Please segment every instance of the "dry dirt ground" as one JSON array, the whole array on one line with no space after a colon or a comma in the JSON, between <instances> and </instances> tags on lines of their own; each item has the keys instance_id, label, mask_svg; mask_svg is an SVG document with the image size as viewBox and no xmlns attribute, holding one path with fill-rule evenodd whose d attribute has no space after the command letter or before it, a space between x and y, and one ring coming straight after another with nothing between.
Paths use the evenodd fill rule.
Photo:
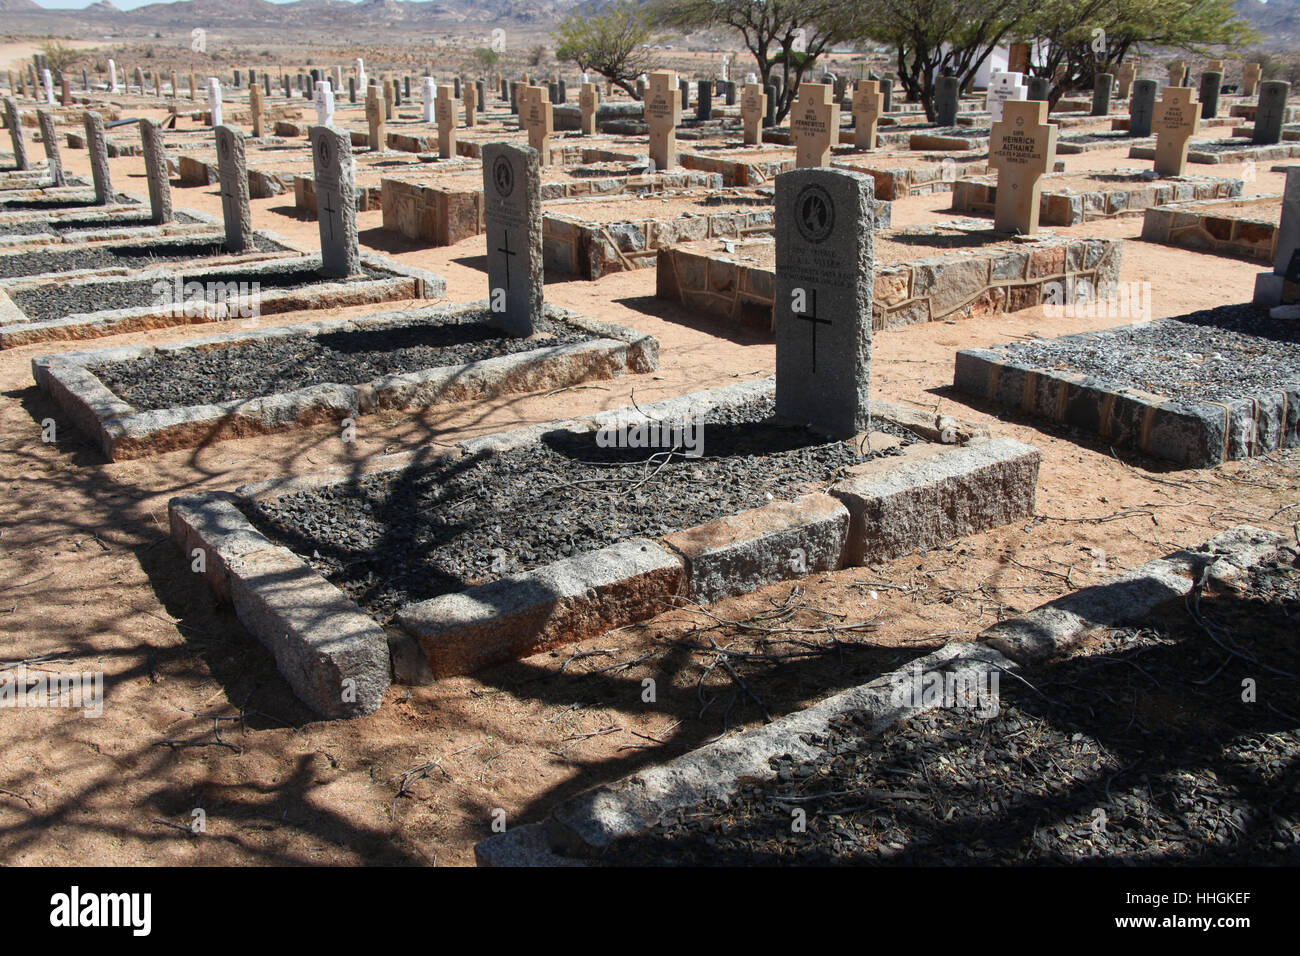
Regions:
<instances>
[{"instance_id":1,"label":"dry dirt ground","mask_svg":"<svg viewBox=\"0 0 1300 956\"><path fill-rule=\"evenodd\" d=\"M966 403L949 388L955 350L1122 323L1122 319L1046 318L1041 310L877 334L872 368L874 395L982 423L1043 450L1036 518L888 563L809 578L801 597L807 621L874 622L871 630L843 630L837 646L777 663L757 661L742 673L752 697L690 643L737 641L733 626L698 634L707 620L690 610L670 610L653 622L432 688L392 687L377 715L348 722L316 721L292 696L269 656L189 569L166 535L168 497L357 461L371 455L667 396L772 373L774 349L757 334L710 323L654 298L652 269L586 282L548 276L550 301L660 337L661 370L552 394L513 396L472 406L361 419L351 446L330 426L110 465L69 426L43 444L39 422L58 413L32 386L30 359L53 349L41 344L0 352L0 625L6 662L52 655L50 670L103 670L107 687L103 717L50 709L0 710L0 860L10 864L471 864L473 844L489 835L497 809L509 826L536 819L562 798L756 723L870 678L948 640L968 640L991 623L1242 522L1285 528L1299 515L1300 455L1293 453L1206 470L1176 471L1121 455L1097 442ZM1152 282L1157 316L1248 300L1258 265L1140 242L1139 217L1083 225L1059 232L1126 237L1123 280ZM446 248L419 249L392 239L373 212L359 216L363 244L446 276L452 301L483 297L483 238ZM254 201L255 222L311 248L317 244L317 223L294 218L291 198ZM711 608L724 622L744 618L791 597L788 583ZM895 203L896 226L950 219L942 193ZM104 339L97 346L178 340L220 329L193 327ZM216 189L175 189L176 206L220 214ZM1119 150L1066 158L1071 170L1131 165ZM139 158L112 161L118 187L145 192ZM1247 192L1280 192L1282 179L1264 165ZM63 151L72 172L87 173L85 151ZM207 814L203 835L187 833L195 808ZM1240 176L1240 167L1192 167L1193 172ZM645 678L658 682L655 702L642 701Z\"/></svg>"}]
</instances>

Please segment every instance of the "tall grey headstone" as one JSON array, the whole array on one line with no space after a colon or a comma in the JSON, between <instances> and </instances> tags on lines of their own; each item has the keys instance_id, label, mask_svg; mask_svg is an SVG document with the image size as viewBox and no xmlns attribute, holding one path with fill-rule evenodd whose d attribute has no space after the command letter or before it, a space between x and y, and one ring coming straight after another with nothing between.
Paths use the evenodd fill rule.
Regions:
<instances>
[{"instance_id":1,"label":"tall grey headstone","mask_svg":"<svg viewBox=\"0 0 1300 956\"><path fill-rule=\"evenodd\" d=\"M880 91L883 95L882 112L887 113L892 111L892 79L887 78L883 78L879 81L880 87Z\"/></svg>"},{"instance_id":2,"label":"tall grey headstone","mask_svg":"<svg viewBox=\"0 0 1300 956\"><path fill-rule=\"evenodd\" d=\"M1213 118L1217 116L1220 93L1223 81L1223 73L1216 71L1204 71L1201 75L1199 97L1202 106L1201 113L1201 118Z\"/></svg>"},{"instance_id":3,"label":"tall grey headstone","mask_svg":"<svg viewBox=\"0 0 1300 956\"><path fill-rule=\"evenodd\" d=\"M243 252L252 246L252 228L244 137L242 131L230 126L222 125L215 129L218 165L218 177L226 236L226 249L231 252Z\"/></svg>"},{"instance_id":4,"label":"tall grey headstone","mask_svg":"<svg viewBox=\"0 0 1300 956\"><path fill-rule=\"evenodd\" d=\"M151 223L162 224L173 220L171 190L167 159L161 126L156 122L147 118L140 118L140 127L146 174L151 207Z\"/></svg>"},{"instance_id":5,"label":"tall grey headstone","mask_svg":"<svg viewBox=\"0 0 1300 956\"><path fill-rule=\"evenodd\" d=\"M29 162L26 149L25 137L17 104L15 99L10 96L4 98L4 103L6 115L6 122L9 128L15 161L15 170L25 170L29 168Z\"/></svg>"},{"instance_id":6,"label":"tall grey headstone","mask_svg":"<svg viewBox=\"0 0 1300 956\"><path fill-rule=\"evenodd\" d=\"M959 95L960 83L957 77L941 76L936 82L935 104L936 124L941 127L950 127L956 125L959 103Z\"/></svg>"},{"instance_id":7,"label":"tall grey headstone","mask_svg":"<svg viewBox=\"0 0 1300 956\"><path fill-rule=\"evenodd\" d=\"M361 272L356 215L355 169L352 156L350 132L331 126L314 126L309 131L314 163L314 184L316 193L321 244L322 271L325 275L337 277L355 276Z\"/></svg>"},{"instance_id":8,"label":"tall grey headstone","mask_svg":"<svg viewBox=\"0 0 1300 956\"><path fill-rule=\"evenodd\" d=\"M766 87L766 98L765 113L762 124L763 127L771 127L775 125L776 112L778 95L778 89L777 85L773 83L769 83Z\"/></svg>"},{"instance_id":9,"label":"tall grey headstone","mask_svg":"<svg viewBox=\"0 0 1300 956\"><path fill-rule=\"evenodd\" d=\"M46 155L52 185L57 187L66 185L66 178L62 164L57 133L53 116L49 110L37 110L39 127Z\"/></svg>"},{"instance_id":10,"label":"tall grey headstone","mask_svg":"<svg viewBox=\"0 0 1300 956\"><path fill-rule=\"evenodd\" d=\"M1129 135L1137 137L1146 137L1151 135L1152 131L1158 85L1157 81L1150 79L1139 79L1134 82L1129 104Z\"/></svg>"},{"instance_id":11,"label":"tall grey headstone","mask_svg":"<svg viewBox=\"0 0 1300 956\"><path fill-rule=\"evenodd\" d=\"M696 111L698 120L703 121L711 120L712 116L713 84L707 80L698 81L697 104Z\"/></svg>"},{"instance_id":12,"label":"tall grey headstone","mask_svg":"<svg viewBox=\"0 0 1300 956\"><path fill-rule=\"evenodd\" d=\"M1050 81L1044 77L1029 77L1027 81L1027 100L1048 101L1050 94Z\"/></svg>"},{"instance_id":13,"label":"tall grey headstone","mask_svg":"<svg viewBox=\"0 0 1300 956\"><path fill-rule=\"evenodd\" d=\"M94 187L96 204L104 205L113 201L115 196L111 180L102 115L97 112L88 110L83 119Z\"/></svg>"},{"instance_id":14,"label":"tall grey headstone","mask_svg":"<svg viewBox=\"0 0 1300 956\"><path fill-rule=\"evenodd\" d=\"M348 80L349 102L355 104L357 100L356 95L357 84L355 75L349 75Z\"/></svg>"},{"instance_id":15,"label":"tall grey headstone","mask_svg":"<svg viewBox=\"0 0 1300 956\"><path fill-rule=\"evenodd\" d=\"M1300 282L1300 166L1286 167L1286 175L1280 220L1275 240L1275 251L1272 271L1257 273L1253 299L1255 304L1272 307L1286 302L1294 304L1294 295L1288 293L1288 286Z\"/></svg>"},{"instance_id":16,"label":"tall grey headstone","mask_svg":"<svg viewBox=\"0 0 1300 956\"><path fill-rule=\"evenodd\" d=\"M493 321L510 335L525 337L531 335L543 312L543 258L539 152L531 147L502 143L489 143L482 148L484 184L484 219L486 231L489 286L489 303Z\"/></svg>"},{"instance_id":17,"label":"tall grey headstone","mask_svg":"<svg viewBox=\"0 0 1300 956\"><path fill-rule=\"evenodd\" d=\"M723 80L722 82L725 106L735 106L737 102L737 83L732 80Z\"/></svg>"},{"instance_id":18,"label":"tall grey headstone","mask_svg":"<svg viewBox=\"0 0 1300 956\"><path fill-rule=\"evenodd\" d=\"M1266 81L1260 85L1258 102L1252 138L1253 144L1275 144L1280 142L1282 137L1282 129L1286 117L1290 83L1285 81Z\"/></svg>"},{"instance_id":19,"label":"tall grey headstone","mask_svg":"<svg viewBox=\"0 0 1300 956\"><path fill-rule=\"evenodd\" d=\"M1091 112L1091 116L1105 116L1109 114L1111 101L1115 82L1115 76L1109 73L1098 73L1095 78Z\"/></svg>"},{"instance_id":20,"label":"tall grey headstone","mask_svg":"<svg viewBox=\"0 0 1300 956\"><path fill-rule=\"evenodd\" d=\"M842 439L869 428L869 390L872 335L874 178L863 173L810 167L783 173L776 178L775 203L776 260L774 314L776 357L776 414Z\"/></svg>"}]
</instances>

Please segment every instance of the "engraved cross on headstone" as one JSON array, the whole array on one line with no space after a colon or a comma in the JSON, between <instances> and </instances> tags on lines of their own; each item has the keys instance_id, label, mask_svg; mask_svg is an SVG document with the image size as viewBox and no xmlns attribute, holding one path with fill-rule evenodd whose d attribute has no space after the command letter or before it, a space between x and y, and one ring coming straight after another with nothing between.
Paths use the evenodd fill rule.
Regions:
<instances>
[{"instance_id":1,"label":"engraved cross on headstone","mask_svg":"<svg viewBox=\"0 0 1300 956\"><path fill-rule=\"evenodd\" d=\"M1199 105L1190 87L1167 87L1156 107L1153 123L1157 139L1154 163L1155 172L1162 176L1180 176L1184 173L1190 138L1198 131L1200 123Z\"/></svg>"}]
</instances>

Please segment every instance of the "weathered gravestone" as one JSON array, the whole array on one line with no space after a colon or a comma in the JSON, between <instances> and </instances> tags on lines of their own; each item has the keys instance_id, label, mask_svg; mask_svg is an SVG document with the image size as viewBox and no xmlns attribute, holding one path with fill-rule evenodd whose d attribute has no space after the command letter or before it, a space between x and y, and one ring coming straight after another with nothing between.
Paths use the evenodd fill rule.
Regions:
<instances>
[{"instance_id":1,"label":"weathered gravestone","mask_svg":"<svg viewBox=\"0 0 1300 956\"><path fill-rule=\"evenodd\" d=\"M146 117L139 120L144 157L144 163L151 208L151 223L158 225L172 221L173 215L170 181L162 128L158 123Z\"/></svg>"},{"instance_id":2,"label":"weathered gravestone","mask_svg":"<svg viewBox=\"0 0 1300 956\"><path fill-rule=\"evenodd\" d=\"M829 166L831 153L838 140L840 120L840 108L833 98L833 87L828 84L802 83L799 88L798 96L790 111L790 129L796 148L796 168L805 168Z\"/></svg>"},{"instance_id":3,"label":"weathered gravestone","mask_svg":"<svg viewBox=\"0 0 1300 956\"><path fill-rule=\"evenodd\" d=\"M950 127L956 125L959 103L960 81L956 77L942 76L937 79L935 98L936 124L941 127Z\"/></svg>"},{"instance_id":4,"label":"weathered gravestone","mask_svg":"<svg viewBox=\"0 0 1300 956\"><path fill-rule=\"evenodd\" d=\"M889 78L880 78L879 82L883 100L882 112L887 113L892 112L892 93L893 81Z\"/></svg>"},{"instance_id":5,"label":"weathered gravestone","mask_svg":"<svg viewBox=\"0 0 1300 956\"><path fill-rule=\"evenodd\" d=\"M1243 69L1242 90L1242 95L1246 97L1254 96L1262 74L1261 64L1253 62L1245 65Z\"/></svg>"},{"instance_id":6,"label":"weathered gravestone","mask_svg":"<svg viewBox=\"0 0 1300 956\"><path fill-rule=\"evenodd\" d=\"M394 90L391 84L385 80L382 84L382 88L384 115L385 121L393 120L394 114Z\"/></svg>"},{"instance_id":7,"label":"weathered gravestone","mask_svg":"<svg viewBox=\"0 0 1300 956\"><path fill-rule=\"evenodd\" d=\"M107 62L108 73L109 77L108 82L108 89L110 93L117 93L117 73L116 64L114 60L110 58Z\"/></svg>"},{"instance_id":8,"label":"weathered gravestone","mask_svg":"<svg viewBox=\"0 0 1300 956\"><path fill-rule=\"evenodd\" d=\"M1136 78L1136 68L1132 61L1126 61L1118 68L1117 75L1118 86L1117 95L1119 99L1125 99L1129 97L1133 83Z\"/></svg>"},{"instance_id":9,"label":"weathered gravestone","mask_svg":"<svg viewBox=\"0 0 1300 956\"><path fill-rule=\"evenodd\" d=\"M252 248L252 229L247 168L243 133L234 127L223 125L215 129L218 167L218 180L221 197L226 240L225 247L229 252L242 252Z\"/></svg>"},{"instance_id":10,"label":"weathered gravestone","mask_svg":"<svg viewBox=\"0 0 1300 956\"><path fill-rule=\"evenodd\" d=\"M994 72L990 78L987 94L987 108L991 115L991 122L997 122L1002 119L1004 103L1009 100L1024 100L1028 98L1028 90L1022 75L1018 73Z\"/></svg>"},{"instance_id":11,"label":"weathered gravestone","mask_svg":"<svg viewBox=\"0 0 1300 956\"><path fill-rule=\"evenodd\" d=\"M317 200L323 274L334 277L347 277L360 274L361 267L356 218L355 170L348 131L332 127L314 126L309 131L314 163L313 177Z\"/></svg>"},{"instance_id":12,"label":"weathered gravestone","mask_svg":"<svg viewBox=\"0 0 1300 956\"><path fill-rule=\"evenodd\" d=\"M1300 299L1300 166L1287 167L1280 221L1275 240L1275 250L1272 271L1257 275L1253 301L1258 305L1275 306L1284 303L1294 303Z\"/></svg>"},{"instance_id":13,"label":"weathered gravestone","mask_svg":"<svg viewBox=\"0 0 1300 956\"><path fill-rule=\"evenodd\" d=\"M550 159L550 143L553 130L553 105L548 101L545 88L539 86L525 85L518 88L521 124L526 130L530 147L538 151L538 164L549 165Z\"/></svg>"},{"instance_id":14,"label":"weathered gravestone","mask_svg":"<svg viewBox=\"0 0 1300 956\"><path fill-rule=\"evenodd\" d=\"M263 92L260 86L254 85L249 87L249 98L252 126L252 134L254 138L260 138L264 136L265 132L264 124L265 108Z\"/></svg>"},{"instance_id":15,"label":"weathered gravestone","mask_svg":"<svg viewBox=\"0 0 1300 956\"><path fill-rule=\"evenodd\" d=\"M1095 77L1091 112L1091 116L1105 116L1109 114L1111 99L1115 81L1115 77L1109 73L1098 73Z\"/></svg>"},{"instance_id":16,"label":"weathered gravestone","mask_svg":"<svg viewBox=\"0 0 1300 956\"><path fill-rule=\"evenodd\" d=\"M1026 99L1036 101L1047 102L1050 96L1051 80L1045 77L1034 76L1029 78L1027 82L1027 88Z\"/></svg>"},{"instance_id":17,"label":"weathered gravestone","mask_svg":"<svg viewBox=\"0 0 1300 956\"><path fill-rule=\"evenodd\" d=\"M593 135L597 132L596 121L596 116L600 101L599 87L594 82L584 81L581 85L579 93L579 104L581 116L581 131L583 135Z\"/></svg>"},{"instance_id":18,"label":"weathered gravestone","mask_svg":"<svg viewBox=\"0 0 1300 956\"><path fill-rule=\"evenodd\" d=\"M55 105L54 84L53 75L49 69L42 69L42 79L44 87L46 103L49 105Z\"/></svg>"},{"instance_id":19,"label":"weathered gravestone","mask_svg":"<svg viewBox=\"0 0 1300 956\"><path fill-rule=\"evenodd\" d=\"M314 107L317 117L317 125L324 126L332 125L335 109L335 100L333 90L329 81L323 80L316 85L313 96Z\"/></svg>"},{"instance_id":20,"label":"weathered gravestone","mask_svg":"<svg viewBox=\"0 0 1300 956\"><path fill-rule=\"evenodd\" d=\"M134 70L133 76L136 88L142 96L145 93L143 73L141 68L137 67Z\"/></svg>"},{"instance_id":21,"label":"weathered gravestone","mask_svg":"<svg viewBox=\"0 0 1300 956\"><path fill-rule=\"evenodd\" d=\"M458 120L457 102L452 85L443 85L438 88L436 103L436 120L438 129L439 155L441 159L453 159L457 153L457 140L456 131Z\"/></svg>"},{"instance_id":22,"label":"weathered gravestone","mask_svg":"<svg viewBox=\"0 0 1300 956\"><path fill-rule=\"evenodd\" d=\"M1006 101L1002 120L991 128L989 166L998 172L995 206L994 229L999 232L1032 236L1038 231L1041 196L1041 177L1054 167L1057 125L1048 123L1047 104L1041 100Z\"/></svg>"},{"instance_id":23,"label":"weathered gravestone","mask_svg":"<svg viewBox=\"0 0 1300 956\"><path fill-rule=\"evenodd\" d=\"M213 127L223 125L222 104L222 94L219 80L212 76L208 81L208 94L211 123Z\"/></svg>"},{"instance_id":24,"label":"weathered gravestone","mask_svg":"<svg viewBox=\"0 0 1300 956\"><path fill-rule=\"evenodd\" d=\"M676 87L676 73L672 71L655 71L650 74L643 114L649 127L649 155L657 170L667 170L676 166L676 129L680 122L682 106L682 99Z\"/></svg>"},{"instance_id":25,"label":"weathered gravestone","mask_svg":"<svg viewBox=\"0 0 1300 956\"><path fill-rule=\"evenodd\" d=\"M336 64L332 68L332 88L339 91L343 90L343 73L341 65Z\"/></svg>"},{"instance_id":26,"label":"weathered gravestone","mask_svg":"<svg viewBox=\"0 0 1300 956\"><path fill-rule=\"evenodd\" d=\"M112 185L102 116L97 112L89 111L84 114L83 120L95 194L95 204L104 205L114 201L115 195Z\"/></svg>"},{"instance_id":27,"label":"weathered gravestone","mask_svg":"<svg viewBox=\"0 0 1300 956\"><path fill-rule=\"evenodd\" d=\"M1157 80L1143 79L1135 82L1129 105L1129 136L1140 137L1150 136L1152 132L1158 86Z\"/></svg>"},{"instance_id":28,"label":"weathered gravestone","mask_svg":"<svg viewBox=\"0 0 1300 956\"><path fill-rule=\"evenodd\" d=\"M465 112L465 126L472 127L476 125L476 110L478 102L478 93L475 84L471 82L466 82L463 87L462 102Z\"/></svg>"},{"instance_id":29,"label":"weathered gravestone","mask_svg":"<svg viewBox=\"0 0 1300 956\"><path fill-rule=\"evenodd\" d=\"M1181 60L1176 60L1171 62L1168 68L1168 86L1182 86L1187 73L1187 65L1185 61Z\"/></svg>"},{"instance_id":30,"label":"weathered gravestone","mask_svg":"<svg viewBox=\"0 0 1300 956\"><path fill-rule=\"evenodd\" d=\"M698 121L710 121L712 117L713 84L706 80L700 80L697 85L697 106L696 111Z\"/></svg>"},{"instance_id":31,"label":"weathered gravestone","mask_svg":"<svg viewBox=\"0 0 1300 956\"><path fill-rule=\"evenodd\" d=\"M776 358L775 414L838 438L848 438L868 430L873 286L874 179L862 173L827 169L800 169L777 175L775 193L775 273L774 318Z\"/></svg>"},{"instance_id":32,"label":"weathered gravestone","mask_svg":"<svg viewBox=\"0 0 1300 956\"><path fill-rule=\"evenodd\" d=\"M354 64L354 71L358 86L364 89L367 85L367 76L365 71L363 58L357 57Z\"/></svg>"},{"instance_id":33,"label":"weathered gravestone","mask_svg":"<svg viewBox=\"0 0 1300 956\"><path fill-rule=\"evenodd\" d=\"M4 103L6 115L6 123L9 129L15 161L15 170L26 170L30 168L29 161L26 149L25 136L16 100L12 96L4 98Z\"/></svg>"},{"instance_id":34,"label":"weathered gravestone","mask_svg":"<svg viewBox=\"0 0 1300 956\"><path fill-rule=\"evenodd\" d=\"M1189 141L1199 128L1199 109L1192 90L1186 87L1166 87L1156 110L1154 125L1157 140L1154 164L1155 173L1162 176L1183 176L1187 159Z\"/></svg>"},{"instance_id":35,"label":"weathered gravestone","mask_svg":"<svg viewBox=\"0 0 1300 956\"><path fill-rule=\"evenodd\" d=\"M1254 144L1267 145L1279 143L1282 137L1283 127L1286 118L1290 84L1285 81L1267 81L1260 85L1259 96L1252 138Z\"/></svg>"},{"instance_id":36,"label":"weathered gravestone","mask_svg":"<svg viewBox=\"0 0 1300 956\"><path fill-rule=\"evenodd\" d=\"M426 77L422 79L421 88L422 118L426 124L433 124L435 120L435 102L437 91L436 81L431 77Z\"/></svg>"},{"instance_id":37,"label":"weathered gravestone","mask_svg":"<svg viewBox=\"0 0 1300 956\"><path fill-rule=\"evenodd\" d=\"M1204 71L1201 76L1200 86L1201 118L1213 118L1217 116L1219 99L1223 78L1222 72Z\"/></svg>"},{"instance_id":38,"label":"weathered gravestone","mask_svg":"<svg viewBox=\"0 0 1300 956\"><path fill-rule=\"evenodd\" d=\"M761 85L755 82L746 84L743 88L741 96L741 112L743 128L743 140L746 145L760 144L762 140L762 124L767 111L767 95Z\"/></svg>"},{"instance_id":39,"label":"weathered gravestone","mask_svg":"<svg viewBox=\"0 0 1300 956\"><path fill-rule=\"evenodd\" d=\"M367 87L366 102L366 113L369 131L368 136L368 144L371 151L380 151L384 149L386 144L386 125L384 109L377 86L371 85Z\"/></svg>"},{"instance_id":40,"label":"weathered gravestone","mask_svg":"<svg viewBox=\"0 0 1300 956\"><path fill-rule=\"evenodd\" d=\"M45 151L52 186L60 187L66 185L66 177L62 164L54 118L51 112L47 110L37 110L38 122Z\"/></svg>"},{"instance_id":41,"label":"weathered gravestone","mask_svg":"<svg viewBox=\"0 0 1300 956\"><path fill-rule=\"evenodd\" d=\"M532 334L543 310L543 255L539 155L533 148L503 143L490 143L483 146L484 216L488 254L489 304L494 322L509 334L524 337Z\"/></svg>"},{"instance_id":42,"label":"weathered gravestone","mask_svg":"<svg viewBox=\"0 0 1300 956\"><path fill-rule=\"evenodd\" d=\"M876 148L878 123L880 116L883 111L883 95L880 91L878 81L864 80L856 84L852 100L852 112L854 119L854 147L863 150L872 150Z\"/></svg>"}]
</instances>

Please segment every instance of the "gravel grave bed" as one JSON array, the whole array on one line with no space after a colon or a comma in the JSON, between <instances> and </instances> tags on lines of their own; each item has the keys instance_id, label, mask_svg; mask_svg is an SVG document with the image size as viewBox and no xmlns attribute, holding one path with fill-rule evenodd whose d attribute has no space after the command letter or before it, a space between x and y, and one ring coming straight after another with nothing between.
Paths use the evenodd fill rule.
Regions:
<instances>
[{"instance_id":1,"label":"gravel grave bed","mask_svg":"<svg viewBox=\"0 0 1300 956\"><path fill-rule=\"evenodd\" d=\"M1069 864L1300 865L1300 717L1300 684L1275 672L1300 673L1296 621L1300 614L1300 565L1294 550L1282 549L1235 589L1205 592L1156 611L1143 625L1105 632L1074 658L1021 671L1026 683L1002 673L996 715L984 720L973 709L943 708L924 713L875 736L857 715L847 715L815 742L824 752L812 762L775 758L776 782L745 785L729 804L713 801L677 812L649 831L615 844L598 862L612 865ZM1257 701L1242 701L1245 678L1257 681ZM806 813L806 832L792 832L796 809Z\"/></svg>"},{"instance_id":2,"label":"gravel grave bed","mask_svg":"<svg viewBox=\"0 0 1300 956\"><path fill-rule=\"evenodd\" d=\"M94 366L94 373L112 392L142 411L248 399L329 383L355 386L388 375L462 364L529 350L592 340L593 335L545 317L535 324L536 336L526 339L511 337L487 323L487 312L474 312L463 318L459 315L443 316L379 329L330 333L312 337L275 338L218 348L157 353L146 358Z\"/></svg>"},{"instance_id":3,"label":"gravel grave bed","mask_svg":"<svg viewBox=\"0 0 1300 956\"><path fill-rule=\"evenodd\" d=\"M819 437L806 428L771 421L773 402L768 398L710 411L702 428L703 456L694 458L655 449L600 448L593 435L551 434L538 443L486 457L433 462L395 472L360 477L356 481L244 504L244 511L267 536L300 555L319 572L382 621L403 606L602 548L628 538L660 536L781 499L791 499L830 482L845 466L899 452L917 436L885 421L873 422L873 429L896 435L902 443L885 451L860 453L852 444Z\"/></svg>"},{"instance_id":4,"label":"gravel grave bed","mask_svg":"<svg viewBox=\"0 0 1300 956\"><path fill-rule=\"evenodd\" d=\"M996 351L1021 365L1089 374L1115 388L1130 387L1187 402L1223 402L1294 386L1300 379L1300 326L1271 319L1250 305L1219 307L1140 325L1058 338L1028 341L997 347Z\"/></svg>"},{"instance_id":5,"label":"gravel grave bed","mask_svg":"<svg viewBox=\"0 0 1300 956\"><path fill-rule=\"evenodd\" d=\"M49 283L33 288L9 291L10 299L34 322L60 319L70 315L149 306L159 302L159 294L155 288L158 278L137 281L89 282L69 284ZM282 272L265 272L231 271L184 275L184 283L198 282L206 286L210 283L235 284L244 283L246 288L256 281L261 292L297 290L324 283L349 283L391 278L392 274L362 265L363 275L346 279L326 278L313 269L287 268Z\"/></svg>"},{"instance_id":6,"label":"gravel grave bed","mask_svg":"<svg viewBox=\"0 0 1300 956\"><path fill-rule=\"evenodd\" d=\"M137 243L132 244L88 246L71 249L43 248L17 254L0 256L0 278L11 278L81 270L120 268L124 267L146 269L157 263L214 257L227 254L224 236L186 242ZM283 246L254 233L252 251L263 252L282 251Z\"/></svg>"},{"instance_id":7,"label":"gravel grave bed","mask_svg":"<svg viewBox=\"0 0 1300 956\"><path fill-rule=\"evenodd\" d=\"M112 216L107 214L97 216L69 217L52 220L31 220L0 225L0 235L62 235L66 233L84 230L126 228L147 228L155 226L149 214ZM175 212L172 222L184 224L198 222L197 218L182 212Z\"/></svg>"},{"instance_id":8,"label":"gravel grave bed","mask_svg":"<svg viewBox=\"0 0 1300 956\"><path fill-rule=\"evenodd\" d=\"M1255 144L1250 138L1233 138L1229 139L1222 139L1190 142L1189 152L1195 153L1199 152L1214 154L1243 151L1249 151L1266 148L1270 145L1288 145L1284 144Z\"/></svg>"},{"instance_id":9,"label":"gravel grave bed","mask_svg":"<svg viewBox=\"0 0 1300 956\"><path fill-rule=\"evenodd\" d=\"M22 199L18 198L6 199L0 196L0 207L5 211L34 210L50 209L54 210L81 207L92 209L103 208L95 200L92 192L84 196L39 199L31 198ZM124 194L117 194L112 201L114 204L131 205L141 205L137 202Z\"/></svg>"}]
</instances>

